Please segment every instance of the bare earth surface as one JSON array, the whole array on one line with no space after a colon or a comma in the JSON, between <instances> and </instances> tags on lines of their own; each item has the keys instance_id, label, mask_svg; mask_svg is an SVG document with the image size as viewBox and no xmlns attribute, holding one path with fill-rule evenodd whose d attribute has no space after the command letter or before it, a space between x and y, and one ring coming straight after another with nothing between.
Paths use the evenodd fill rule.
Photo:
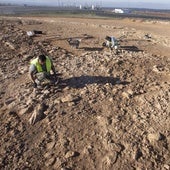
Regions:
<instances>
[{"instance_id":1,"label":"bare earth surface","mask_svg":"<svg viewBox=\"0 0 170 170\"><path fill-rule=\"evenodd\" d=\"M25 169L60 170L170 170L170 164L170 53L170 22L166 21L157 21L125 19L116 20L106 19L50 18L45 17L19 18L6 18L0 17L0 52L1 50L0 74L0 169L11 170ZM57 86L45 87L41 89L34 89L28 77L28 71L30 60L42 52L44 52L52 58L57 71L60 73L60 81ZM121 48L118 55L106 48L101 47L106 35L112 35L117 38L121 37ZM82 39L78 50L70 47L67 41L69 37ZM36 114L43 111L44 117L42 117L33 125L29 124L29 119L34 112ZM26 35L26 31L41 30L45 34L30 38ZM147 38L145 34L150 34L152 38Z\"/></svg>"}]
</instances>

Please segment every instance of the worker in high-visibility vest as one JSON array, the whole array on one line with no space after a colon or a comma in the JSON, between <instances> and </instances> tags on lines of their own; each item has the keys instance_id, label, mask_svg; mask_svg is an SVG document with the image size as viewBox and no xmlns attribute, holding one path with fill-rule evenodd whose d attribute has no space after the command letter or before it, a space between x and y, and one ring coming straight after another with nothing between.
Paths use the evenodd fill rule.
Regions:
<instances>
[{"instance_id":1,"label":"worker in high-visibility vest","mask_svg":"<svg viewBox=\"0 0 170 170\"><path fill-rule=\"evenodd\" d=\"M33 83L33 85L36 89L37 85L38 84L39 84L45 79L46 79L50 80L51 76L50 71L51 73L51 69L52 70L55 77L56 77L56 72L52 61L49 57L44 55L40 55L40 56L32 60L31 63L29 70L29 72L30 78Z\"/></svg>"}]
</instances>

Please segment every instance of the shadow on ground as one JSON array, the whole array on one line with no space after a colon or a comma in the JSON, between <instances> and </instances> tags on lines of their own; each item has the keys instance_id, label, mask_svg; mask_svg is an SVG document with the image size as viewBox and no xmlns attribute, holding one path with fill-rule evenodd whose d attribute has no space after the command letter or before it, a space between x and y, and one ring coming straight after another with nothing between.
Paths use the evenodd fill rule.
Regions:
<instances>
[{"instance_id":1,"label":"shadow on ground","mask_svg":"<svg viewBox=\"0 0 170 170\"><path fill-rule=\"evenodd\" d=\"M82 41L82 39L86 40L90 39L94 39L95 37L91 35L85 34L84 34L81 36L72 37L62 38L61 35L55 34L53 35L46 35L49 36L53 39L55 38L56 39L57 38L59 40L67 40L71 38L72 39L81 39Z\"/></svg>"},{"instance_id":2,"label":"shadow on ground","mask_svg":"<svg viewBox=\"0 0 170 170\"><path fill-rule=\"evenodd\" d=\"M68 86L74 88L83 88L87 85L92 84L104 84L102 85L109 83L111 83L113 85L117 84L121 84L125 85L130 83L129 82L123 81L122 81L118 78L111 77L95 76L87 76L89 75L85 76L84 75L79 77L74 77L66 79L61 81L61 86Z\"/></svg>"},{"instance_id":3,"label":"shadow on ground","mask_svg":"<svg viewBox=\"0 0 170 170\"><path fill-rule=\"evenodd\" d=\"M86 51L102 51L104 49L100 47L82 47L78 49L82 49Z\"/></svg>"},{"instance_id":4,"label":"shadow on ground","mask_svg":"<svg viewBox=\"0 0 170 170\"><path fill-rule=\"evenodd\" d=\"M139 52L144 50L140 50L138 47L134 46L121 46L120 49L130 51Z\"/></svg>"}]
</instances>

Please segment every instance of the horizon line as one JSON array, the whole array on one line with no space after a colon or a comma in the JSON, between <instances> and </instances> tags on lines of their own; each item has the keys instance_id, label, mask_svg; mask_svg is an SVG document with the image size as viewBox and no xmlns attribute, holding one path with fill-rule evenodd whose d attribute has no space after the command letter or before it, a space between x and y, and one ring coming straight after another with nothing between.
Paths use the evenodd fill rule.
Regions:
<instances>
[{"instance_id":1,"label":"horizon line","mask_svg":"<svg viewBox=\"0 0 170 170\"><path fill-rule=\"evenodd\" d=\"M37 2L33 3L25 3L21 2L23 3L5 2L0 2L0 5L5 5L10 6L14 5L19 6L31 6L48 7L79 7L81 5L83 7L89 7L93 5L97 7L106 8L119 8L136 9L147 9L164 10L170 10L170 6L163 7L165 6L165 3L156 3L157 5L159 4L159 7L151 7L150 5L156 4L154 3L142 3L138 2L136 5L136 3L131 3L131 5L129 5L129 2L127 5L123 5L125 4L121 2L116 5L112 7L109 6L111 5L99 5L95 4L97 5L90 3L92 4L88 3L91 5L85 4L84 5L79 3L80 4L55 4L51 5L46 3L35 3ZM137 4L143 4L142 5L141 7L137 7ZM149 4L150 4L148 8L148 5L147 7L144 5ZM170 4L166 3L166 4L170 5ZM160 6L161 4L162 6L161 8ZM119 4L121 5L118 5Z\"/></svg>"}]
</instances>

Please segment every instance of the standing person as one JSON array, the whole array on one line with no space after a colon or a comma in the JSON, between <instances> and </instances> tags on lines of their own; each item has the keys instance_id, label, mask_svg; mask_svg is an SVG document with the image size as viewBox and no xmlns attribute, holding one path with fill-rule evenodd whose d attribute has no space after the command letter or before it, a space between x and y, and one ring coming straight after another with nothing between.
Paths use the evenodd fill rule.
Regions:
<instances>
[{"instance_id":1,"label":"standing person","mask_svg":"<svg viewBox=\"0 0 170 170\"><path fill-rule=\"evenodd\" d=\"M33 87L36 88L38 84L39 85L44 82L49 83L54 82L56 78L56 72L52 61L49 57L44 55L44 54L39 55L37 58L36 58L31 61L31 66L30 64L29 72L30 78L33 83ZM53 75L50 74L51 72L52 69Z\"/></svg>"}]
</instances>

